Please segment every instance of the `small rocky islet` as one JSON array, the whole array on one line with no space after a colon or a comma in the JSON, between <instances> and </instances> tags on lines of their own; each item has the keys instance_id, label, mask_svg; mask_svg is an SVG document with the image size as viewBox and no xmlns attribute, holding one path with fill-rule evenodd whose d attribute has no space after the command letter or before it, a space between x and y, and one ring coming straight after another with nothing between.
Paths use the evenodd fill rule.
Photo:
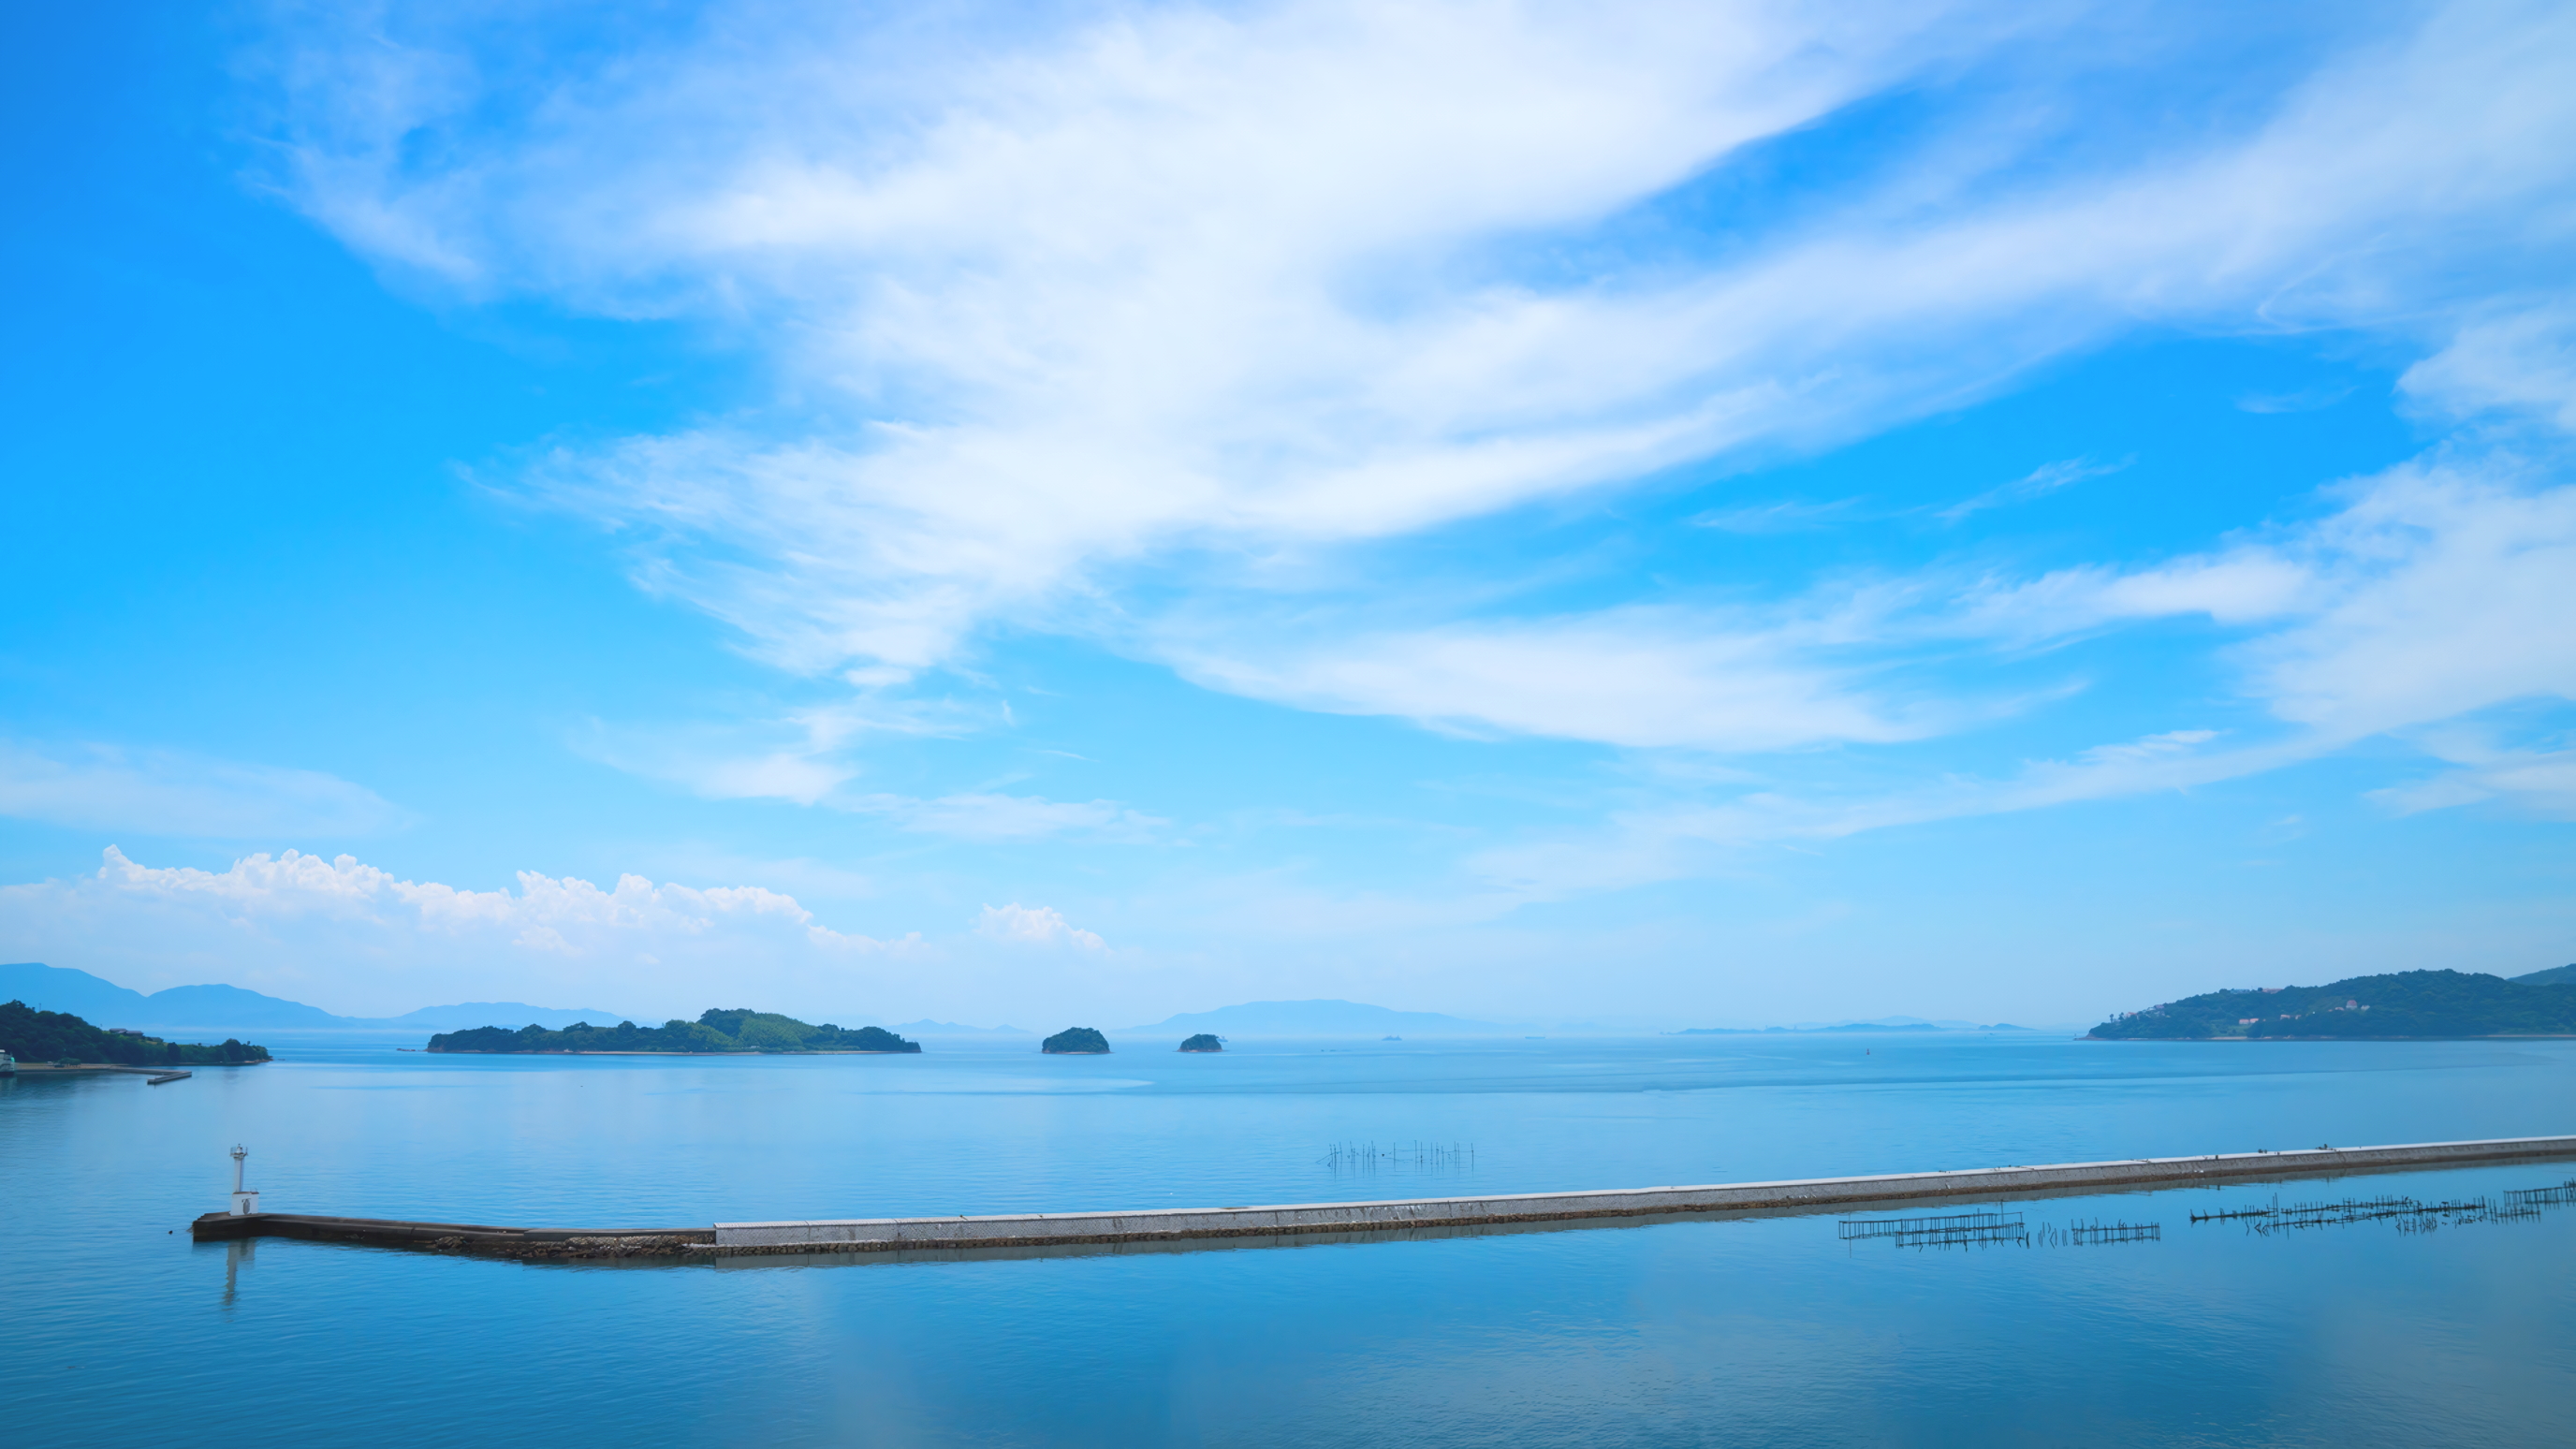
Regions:
<instances>
[{"instance_id":1,"label":"small rocky islet","mask_svg":"<svg viewBox=\"0 0 2576 1449\"><path fill-rule=\"evenodd\" d=\"M1222 1039L1211 1033L1200 1033L1191 1036L1181 1043L1178 1050L1182 1052L1203 1053L1215 1053L1224 1050Z\"/></svg>"},{"instance_id":2,"label":"small rocky islet","mask_svg":"<svg viewBox=\"0 0 2576 1449\"><path fill-rule=\"evenodd\" d=\"M1104 1035L1093 1027L1072 1027L1044 1039L1041 1050L1046 1054L1109 1054L1111 1049Z\"/></svg>"}]
</instances>

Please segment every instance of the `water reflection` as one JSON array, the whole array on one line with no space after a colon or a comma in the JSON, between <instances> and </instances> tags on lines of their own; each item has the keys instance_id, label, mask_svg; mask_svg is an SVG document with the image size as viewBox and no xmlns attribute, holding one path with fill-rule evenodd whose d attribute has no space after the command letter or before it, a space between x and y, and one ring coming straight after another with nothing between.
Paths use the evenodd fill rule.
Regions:
<instances>
[{"instance_id":1,"label":"water reflection","mask_svg":"<svg viewBox=\"0 0 2576 1449\"><path fill-rule=\"evenodd\" d=\"M228 1239L224 1245L224 1282L221 1304L228 1309L235 1304L237 1293L237 1281L239 1273L255 1265L255 1249L257 1238Z\"/></svg>"}]
</instances>

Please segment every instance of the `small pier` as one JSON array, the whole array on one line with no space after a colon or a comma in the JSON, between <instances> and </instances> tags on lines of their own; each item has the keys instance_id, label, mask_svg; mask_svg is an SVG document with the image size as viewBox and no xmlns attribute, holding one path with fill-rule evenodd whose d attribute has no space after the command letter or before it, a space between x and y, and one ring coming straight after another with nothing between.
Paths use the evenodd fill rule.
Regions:
<instances>
[{"instance_id":1,"label":"small pier","mask_svg":"<svg viewBox=\"0 0 2576 1449\"><path fill-rule=\"evenodd\" d=\"M702 1227L646 1229L545 1229L257 1212L255 1193L245 1204L237 1176L235 1212L206 1214L191 1226L198 1241L275 1236L532 1259L879 1253L1331 1237L1337 1240L1435 1230L1508 1228L1715 1215L1796 1215L1940 1199L1995 1201L2576 1158L2576 1137L2561 1136L2159 1158L1833 1178L1555 1193L1132 1211L717 1223Z\"/></svg>"}]
</instances>

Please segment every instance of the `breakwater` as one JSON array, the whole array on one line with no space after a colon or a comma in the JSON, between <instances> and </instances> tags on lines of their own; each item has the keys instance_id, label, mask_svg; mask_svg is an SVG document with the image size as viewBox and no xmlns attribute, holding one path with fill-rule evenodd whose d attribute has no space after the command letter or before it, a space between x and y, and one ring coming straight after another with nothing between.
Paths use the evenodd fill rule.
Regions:
<instances>
[{"instance_id":1,"label":"breakwater","mask_svg":"<svg viewBox=\"0 0 2576 1449\"><path fill-rule=\"evenodd\" d=\"M600 1258L899 1252L1391 1234L1431 1229L1498 1228L1708 1214L1825 1212L1919 1200L2044 1197L2576 1157L2576 1137L2558 1136L2139 1159L1743 1183L1375 1201L1123 1211L743 1222L679 1229L542 1229L281 1214L206 1214L191 1226L198 1240L280 1236L525 1258Z\"/></svg>"},{"instance_id":2,"label":"breakwater","mask_svg":"<svg viewBox=\"0 0 2576 1449\"><path fill-rule=\"evenodd\" d=\"M276 1237L520 1258L607 1258L674 1255L682 1251L715 1247L713 1227L655 1229L536 1229L470 1224L255 1212L246 1214L208 1213L192 1222L192 1237L199 1241Z\"/></svg>"}]
</instances>

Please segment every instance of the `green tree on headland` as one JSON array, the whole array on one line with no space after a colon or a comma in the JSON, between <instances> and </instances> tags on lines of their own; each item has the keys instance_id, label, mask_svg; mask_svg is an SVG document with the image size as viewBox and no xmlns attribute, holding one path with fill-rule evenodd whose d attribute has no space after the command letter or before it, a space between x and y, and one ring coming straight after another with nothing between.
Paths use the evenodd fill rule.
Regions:
<instances>
[{"instance_id":1,"label":"green tree on headland","mask_svg":"<svg viewBox=\"0 0 2576 1449\"><path fill-rule=\"evenodd\" d=\"M696 1022L674 1019L655 1029L623 1021L612 1027L596 1027L584 1021L558 1031L532 1025L516 1030L492 1026L433 1035L426 1049L436 1053L491 1053L496 1054L614 1052L687 1054L708 1053L919 1053L920 1045L875 1026L847 1029L832 1024L812 1025L784 1015L741 1009L709 1009Z\"/></svg>"},{"instance_id":2,"label":"green tree on headland","mask_svg":"<svg viewBox=\"0 0 2576 1449\"><path fill-rule=\"evenodd\" d=\"M2450 970L2423 970L2349 978L2319 987L2246 988L2212 992L2117 1016L2090 1031L2093 1038L2182 1040L2452 1037L2576 1034L2576 984L2533 984Z\"/></svg>"},{"instance_id":3,"label":"green tree on headland","mask_svg":"<svg viewBox=\"0 0 2576 1449\"><path fill-rule=\"evenodd\" d=\"M0 1004L0 1050L26 1062L71 1062L145 1066L183 1066L241 1064L271 1060L268 1050L230 1038L218 1045L172 1043L140 1033L96 1027L76 1015L31 1009L20 1000Z\"/></svg>"}]
</instances>

